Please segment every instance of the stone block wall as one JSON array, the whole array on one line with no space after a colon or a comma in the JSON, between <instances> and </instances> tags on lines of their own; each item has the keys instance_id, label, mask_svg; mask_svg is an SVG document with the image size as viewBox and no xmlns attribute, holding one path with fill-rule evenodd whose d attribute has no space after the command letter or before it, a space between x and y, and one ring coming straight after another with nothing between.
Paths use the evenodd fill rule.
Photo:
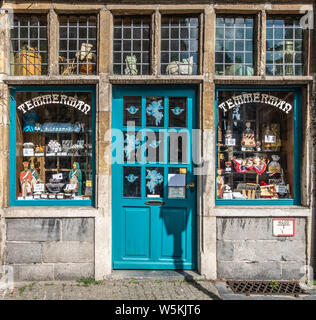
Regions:
<instances>
[{"instance_id":1,"label":"stone block wall","mask_svg":"<svg viewBox=\"0 0 316 320\"><path fill-rule=\"evenodd\" d=\"M306 265L306 223L305 218L295 218L295 237L274 237L272 231L272 218L239 218L217 218L217 272L218 278L232 279L263 280L299 280L304 274L300 272L301 267Z\"/></svg>"},{"instance_id":2,"label":"stone block wall","mask_svg":"<svg viewBox=\"0 0 316 320\"><path fill-rule=\"evenodd\" d=\"M94 277L94 218L55 218L19 219L6 219L6 231L5 264L14 266L14 281L55 280L70 280L90 277Z\"/></svg>"}]
</instances>

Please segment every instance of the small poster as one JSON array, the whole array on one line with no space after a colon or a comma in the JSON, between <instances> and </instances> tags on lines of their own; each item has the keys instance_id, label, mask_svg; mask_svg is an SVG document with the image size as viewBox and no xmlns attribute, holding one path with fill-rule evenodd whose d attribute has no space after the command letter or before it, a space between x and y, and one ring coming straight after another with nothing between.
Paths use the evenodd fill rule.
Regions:
<instances>
[{"instance_id":1,"label":"small poster","mask_svg":"<svg viewBox=\"0 0 316 320\"><path fill-rule=\"evenodd\" d=\"M173 199L184 199L185 197L185 187L168 187L168 198Z\"/></svg>"}]
</instances>

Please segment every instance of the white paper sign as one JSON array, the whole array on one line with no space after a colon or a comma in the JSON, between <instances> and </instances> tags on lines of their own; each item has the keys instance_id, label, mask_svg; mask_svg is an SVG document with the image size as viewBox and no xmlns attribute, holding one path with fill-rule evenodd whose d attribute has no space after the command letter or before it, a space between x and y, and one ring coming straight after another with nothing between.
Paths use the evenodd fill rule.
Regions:
<instances>
[{"instance_id":1,"label":"white paper sign","mask_svg":"<svg viewBox=\"0 0 316 320\"><path fill-rule=\"evenodd\" d=\"M276 236L294 236L295 230L295 219L273 219L273 235Z\"/></svg>"},{"instance_id":2,"label":"white paper sign","mask_svg":"<svg viewBox=\"0 0 316 320\"><path fill-rule=\"evenodd\" d=\"M171 187L184 187L186 184L186 175L184 174L168 174L168 186Z\"/></svg>"},{"instance_id":3,"label":"white paper sign","mask_svg":"<svg viewBox=\"0 0 316 320\"><path fill-rule=\"evenodd\" d=\"M23 156L34 156L34 149L30 148L23 148Z\"/></svg>"},{"instance_id":4,"label":"white paper sign","mask_svg":"<svg viewBox=\"0 0 316 320\"><path fill-rule=\"evenodd\" d=\"M236 144L236 139L228 138L226 138L225 141L225 145L230 146L235 146Z\"/></svg>"},{"instance_id":5,"label":"white paper sign","mask_svg":"<svg viewBox=\"0 0 316 320\"><path fill-rule=\"evenodd\" d=\"M34 187L34 192L44 192L44 184L35 184Z\"/></svg>"},{"instance_id":6,"label":"white paper sign","mask_svg":"<svg viewBox=\"0 0 316 320\"><path fill-rule=\"evenodd\" d=\"M62 173L58 173L60 174L53 174L52 177L54 179L59 180L63 179L63 177Z\"/></svg>"},{"instance_id":7,"label":"white paper sign","mask_svg":"<svg viewBox=\"0 0 316 320\"><path fill-rule=\"evenodd\" d=\"M266 135L265 136L265 143L276 143L276 136Z\"/></svg>"},{"instance_id":8,"label":"white paper sign","mask_svg":"<svg viewBox=\"0 0 316 320\"><path fill-rule=\"evenodd\" d=\"M181 198L179 199L184 199L185 197L185 187L168 187L168 198L172 199Z\"/></svg>"},{"instance_id":9,"label":"white paper sign","mask_svg":"<svg viewBox=\"0 0 316 320\"><path fill-rule=\"evenodd\" d=\"M65 190L75 190L76 188L76 184L67 184Z\"/></svg>"},{"instance_id":10,"label":"white paper sign","mask_svg":"<svg viewBox=\"0 0 316 320\"><path fill-rule=\"evenodd\" d=\"M159 198L162 197L158 194L159 195L155 194L149 194L148 193L147 198Z\"/></svg>"}]
</instances>

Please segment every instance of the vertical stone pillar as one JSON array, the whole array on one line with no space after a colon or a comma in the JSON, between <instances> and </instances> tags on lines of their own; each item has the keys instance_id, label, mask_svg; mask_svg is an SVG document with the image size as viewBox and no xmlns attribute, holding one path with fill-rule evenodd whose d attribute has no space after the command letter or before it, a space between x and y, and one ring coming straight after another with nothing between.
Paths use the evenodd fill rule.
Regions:
<instances>
[{"instance_id":1,"label":"vertical stone pillar","mask_svg":"<svg viewBox=\"0 0 316 320\"><path fill-rule=\"evenodd\" d=\"M59 30L59 25L58 16L54 9L50 9L49 13L48 14L48 75L51 76L58 75L59 73L59 54L58 50Z\"/></svg>"},{"instance_id":2,"label":"vertical stone pillar","mask_svg":"<svg viewBox=\"0 0 316 320\"><path fill-rule=\"evenodd\" d=\"M98 57L99 79L97 103L96 149L96 164L97 178L96 176L97 185L96 189L97 195L97 199L98 215L95 221L95 278L98 280L102 279L112 271L112 207L111 203L112 199L111 174L111 123L112 101L112 87L109 81L109 76L112 72L112 56L113 18L111 12L105 9L101 9L99 16L99 53Z\"/></svg>"},{"instance_id":3,"label":"vertical stone pillar","mask_svg":"<svg viewBox=\"0 0 316 320\"><path fill-rule=\"evenodd\" d=\"M152 14L151 35L151 63L152 73L155 77L162 73L161 72L160 61L161 57L160 53L161 45L161 15L160 13L157 9L154 14Z\"/></svg>"},{"instance_id":4,"label":"vertical stone pillar","mask_svg":"<svg viewBox=\"0 0 316 320\"><path fill-rule=\"evenodd\" d=\"M265 10L261 10L263 11L257 13L257 19L256 27L254 35L258 40L256 44L255 51L255 55L256 53L255 59L256 65L254 66L255 68L255 72L257 72L257 75L264 77L265 75L265 70L266 48L266 19L267 15Z\"/></svg>"},{"instance_id":5,"label":"vertical stone pillar","mask_svg":"<svg viewBox=\"0 0 316 320\"><path fill-rule=\"evenodd\" d=\"M214 113L215 85L213 81L215 46L215 34L216 18L213 6L208 6L204 12L204 42L203 46L204 50L203 54L204 60L201 62L203 67L204 79L202 87L201 108L202 149L203 167L201 170L199 179L200 183L201 204L198 216L199 244L199 271L209 279L216 279L216 219L213 215L215 187L214 186L215 177L214 170L215 157L214 150L215 137L214 122Z\"/></svg>"}]
</instances>

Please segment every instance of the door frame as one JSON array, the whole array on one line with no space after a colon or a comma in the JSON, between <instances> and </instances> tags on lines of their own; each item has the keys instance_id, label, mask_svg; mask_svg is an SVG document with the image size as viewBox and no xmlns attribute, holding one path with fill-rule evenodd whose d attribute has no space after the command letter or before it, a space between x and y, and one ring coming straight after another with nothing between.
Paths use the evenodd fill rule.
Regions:
<instances>
[{"instance_id":1,"label":"door frame","mask_svg":"<svg viewBox=\"0 0 316 320\"><path fill-rule=\"evenodd\" d=\"M178 91L179 90L183 91L183 96L185 96L185 91L189 89L194 91L192 104L193 104L195 111L192 115L192 130L198 129L199 112L200 112L198 95L199 93L199 89L198 85L162 85L152 85L154 84L145 85L141 84L136 86L132 85L113 85L112 90L112 101L111 124L111 131L113 128L113 118L115 114L114 110L115 106L114 102L115 97L126 95L136 95L137 92L144 92L148 91L148 95L152 95L154 91L158 90L170 92L173 88ZM198 266L198 237L200 233L198 226L199 217L198 212L199 207L198 200L198 196L200 195L199 188L200 180L197 175L195 178L196 184L194 202L195 211L192 215L191 227L192 227L191 235L192 241L191 245L192 255L191 263L192 267L188 268L178 269L177 270L197 270ZM112 251L112 264L112 270L119 269L124 269L122 268L114 268L114 256L116 240L114 221L113 216L114 212L114 208L112 204L112 229ZM154 269L175 270L176 268L165 269L163 266L160 268L156 266L150 267L151 266L144 268L133 268L136 270L150 270ZM113 175L111 172L111 198L113 204L114 198L113 181ZM193 152L193 147L191 151L192 174L194 173ZM111 160L111 169L114 163ZM159 94L162 96L166 96L166 94ZM176 94L167 96L178 96Z\"/></svg>"}]
</instances>

